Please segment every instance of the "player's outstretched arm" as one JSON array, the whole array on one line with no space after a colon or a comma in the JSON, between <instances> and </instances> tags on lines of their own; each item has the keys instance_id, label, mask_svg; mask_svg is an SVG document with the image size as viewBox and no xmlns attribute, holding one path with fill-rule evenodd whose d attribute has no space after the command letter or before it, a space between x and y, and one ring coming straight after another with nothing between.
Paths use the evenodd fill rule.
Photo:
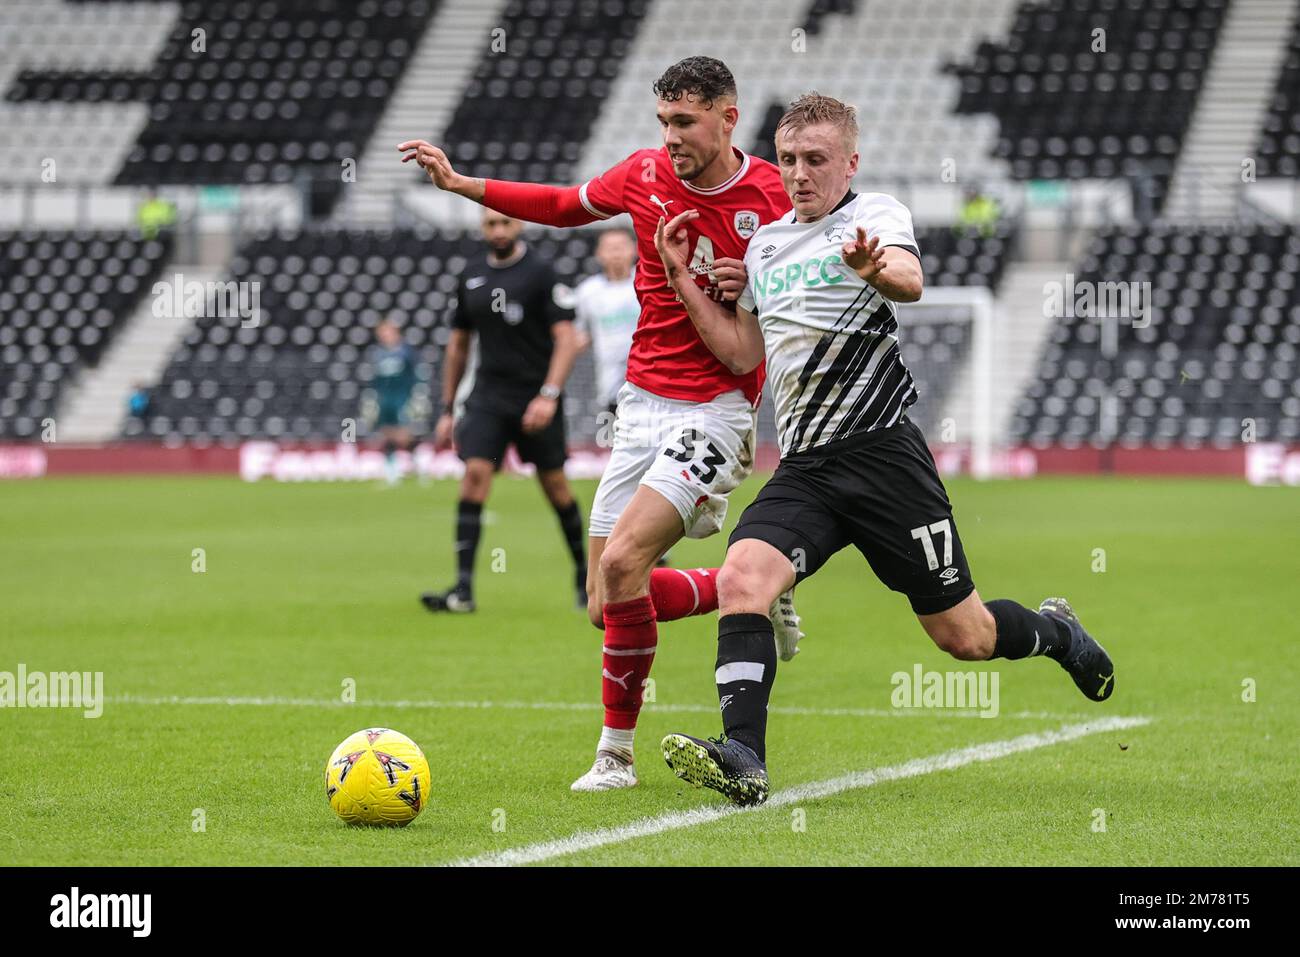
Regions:
<instances>
[{"instance_id":1,"label":"player's outstretched arm","mask_svg":"<svg viewBox=\"0 0 1300 957\"><path fill-rule=\"evenodd\" d=\"M922 272L918 258L906 250L896 246L880 247L878 236L867 239L865 230L858 226L856 238L844 243L840 254L844 263L855 270L862 279L878 290L885 297L896 302L915 302L921 298L923 283Z\"/></svg>"},{"instance_id":2,"label":"player's outstretched arm","mask_svg":"<svg viewBox=\"0 0 1300 957\"><path fill-rule=\"evenodd\" d=\"M456 172L443 150L423 140L412 140L399 144L397 148L404 154L400 162L406 163L413 160L427 173L435 186L445 191L452 192L478 202L483 202L485 190L483 179L468 177Z\"/></svg>"},{"instance_id":3,"label":"player's outstretched arm","mask_svg":"<svg viewBox=\"0 0 1300 957\"><path fill-rule=\"evenodd\" d=\"M580 199L580 186L564 187L467 177L455 171L443 150L423 140L413 140L399 144L398 149L403 152L402 163L414 161L426 171L434 185L443 190L461 195L507 216L551 226L576 226L596 221L597 217L587 210Z\"/></svg>"},{"instance_id":4,"label":"player's outstretched arm","mask_svg":"<svg viewBox=\"0 0 1300 957\"><path fill-rule=\"evenodd\" d=\"M684 223L699 216L697 210L687 210L667 224L661 216L656 231L656 245L667 275L669 284L683 303L702 340L718 359L735 375L751 372L764 360L764 348L762 334L755 316L738 305L733 315L716 302L693 281L688 268L689 245Z\"/></svg>"}]
</instances>

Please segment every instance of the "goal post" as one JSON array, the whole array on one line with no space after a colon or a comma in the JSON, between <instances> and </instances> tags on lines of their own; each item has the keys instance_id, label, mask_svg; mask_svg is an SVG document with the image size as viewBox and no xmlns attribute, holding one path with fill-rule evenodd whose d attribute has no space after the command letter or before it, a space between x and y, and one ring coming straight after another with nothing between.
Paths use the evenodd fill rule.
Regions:
<instances>
[{"instance_id":1,"label":"goal post","mask_svg":"<svg viewBox=\"0 0 1300 957\"><path fill-rule=\"evenodd\" d=\"M993 476L995 443L993 401L994 352L994 296L985 286L953 287L928 287L919 302L899 305L899 337L903 360L914 376L920 398L909 412L933 445L963 447L969 451L969 473L979 480Z\"/></svg>"}]
</instances>

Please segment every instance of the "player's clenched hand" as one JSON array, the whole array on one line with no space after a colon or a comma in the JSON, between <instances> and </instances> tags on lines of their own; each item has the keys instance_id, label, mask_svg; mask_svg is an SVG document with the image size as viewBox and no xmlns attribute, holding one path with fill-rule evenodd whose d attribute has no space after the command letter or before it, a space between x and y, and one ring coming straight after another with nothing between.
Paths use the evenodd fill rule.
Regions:
<instances>
[{"instance_id":1,"label":"player's clenched hand","mask_svg":"<svg viewBox=\"0 0 1300 957\"><path fill-rule=\"evenodd\" d=\"M879 237L872 237L868 242L864 228L858 226L855 240L844 242L840 255L844 263L855 270L861 278L871 283L884 269L884 248L879 246Z\"/></svg>"},{"instance_id":2,"label":"player's clenched hand","mask_svg":"<svg viewBox=\"0 0 1300 957\"><path fill-rule=\"evenodd\" d=\"M685 228L685 222L699 218L699 211L691 209L685 211L666 223L663 217L659 219L655 235L655 243L666 272L669 285L687 270L690 255L688 232Z\"/></svg>"},{"instance_id":3,"label":"player's clenched hand","mask_svg":"<svg viewBox=\"0 0 1300 957\"><path fill-rule=\"evenodd\" d=\"M538 395L532 399L526 409L521 421L522 430L526 433L534 433L544 430L551 424L557 409L557 400Z\"/></svg>"},{"instance_id":4,"label":"player's clenched hand","mask_svg":"<svg viewBox=\"0 0 1300 957\"><path fill-rule=\"evenodd\" d=\"M413 140L399 144L397 148L405 154L402 158L403 163L413 160L427 172L432 182L441 189L460 193L469 179L456 172L443 150L423 140Z\"/></svg>"},{"instance_id":5,"label":"player's clenched hand","mask_svg":"<svg viewBox=\"0 0 1300 957\"><path fill-rule=\"evenodd\" d=\"M454 425L453 416L449 413L444 413L438 420L435 426L434 439L434 445L435 451L443 451L451 449L453 445Z\"/></svg>"},{"instance_id":6,"label":"player's clenched hand","mask_svg":"<svg viewBox=\"0 0 1300 957\"><path fill-rule=\"evenodd\" d=\"M720 301L736 301L744 289L747 282L747 271L743 261L725 257L714 260L712 269L716 282L717 293L715 297Z\"/></svg>"}]
</instances>

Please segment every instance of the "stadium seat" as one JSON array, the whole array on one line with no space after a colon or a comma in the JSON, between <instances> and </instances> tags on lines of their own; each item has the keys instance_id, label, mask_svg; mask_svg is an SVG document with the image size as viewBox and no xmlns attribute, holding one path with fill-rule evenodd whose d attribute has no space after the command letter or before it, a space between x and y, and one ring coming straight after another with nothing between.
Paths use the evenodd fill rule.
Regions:
<instances>
[{"instance_id":1,"label":"stadium seat","mask_svg":"<svg viewBox=\"0 0 1300 957\"><path fill-rule=\"evenodd\" d=\"M366 355L379 319L389 317L401 324L405 338L437 372L459 275L469 257L483 255L484 247L477 233L426 229L370 232L328 229L266 234L243 247L231 262L230 279L260 282L261 323L243 329L239 320L212 316L200 319L175 352L154 393L148 420L127 422L126 437L171 441L234 441L252 438L339 439L345 418L359 419L361 383L367 378ZM598 268L592 257L595 234L589 231L539 231L526 235L530 246L553 263L561 282L572 285ZM595 434L594 377L589 354L584 354L570 382L568 420L576 444Z\"/></svg>"},{"instance_id":2,"label":"stadium seat","mask_svg":"<svg viewBox=\"0 0 1300 957\"><path fill-rule=\"evenodd\" d=\"M1264 124L1257 150L1257 174L1261 177L1272 176L1294 178L1300 177L1300 12L1294 20L1286 56Z\"/></svg>"},{"instance_id":3,"label":"stadium seat","mask_svg":"<svg viewBox=\"0 0 1300 957\"><path fill-rule=\"evenodd\" d=\"M644 14L648 0L605 0L601 3L511 0L504 10L500 26L505 49L483 57L441 141L453 145L452 159L467 176L569 183L595 119L604 104Z\"/></svg>"},{"instance_id":4,"label":"stadium seat","mask_svg":"<svg viewBox=\"0 0 1300 957\"><path fill-rule=\"evenodd\" d=\"M1180 446L1233 445L1246 439L1295 441L1300 435L1300 380L1296 349L1300 344L1300 229L1283 226L1229 226L1186 228L1160 226L1112 228L1097 236L1077 270L1076 283L1103 283L1118 277L1152 286L1150 315L1117 319L1112 332L1091 316L1058 319L1035 380L1020 401L1012 420L1012 440L1039 446L1058 444L1072 446L1112 441L1130 445ZM1103 425L1103 404L1114 404L1113 427Z\"/></svg>"},{"instance_id":5,"label":"stadium seat","mask_svg":"<svg viewBox=\"0 0 1300 957\"><path fill-rule=\"evenodd\" d=\"M949 65L962 82L957 113L992 113L1001 125L995 154L1009 162L1012 177L1020 179L1134 178L1145 182L1157 204L1166 191L1224 16L1227 0L1048 0L1021 4L1009 37L1002 43L982 42L970 61Z\"/></svg>"},{"instance_id":6,"label":"stadium seat","mask_svg":"<svg viewBox=\"0 0 1300 957\"><path fill-rule=\"evenodd\" d=\"M121 70L108 65L93 70L23 69L5 94L8 101L46 107L50 104L148 104L149 118L116 177L117 184L131 185L314 182L315 213L326 214L342 190L341 162L358 158L414 46L429 23L439 0L361 0L355 3L278 0L203 3L190 1L184 4L168 40L150 68Z\"/></svg>"},{"instance_id":7,"label":"stadium seat","mask_svg":"<svg viewBox=\"0 0 1300 957\"><path fill-rule=\"evenodd\" d=\"M19 230L0 233L0 439L32 439L42 435L42 422L55 414L60 395L84 367L95 365L121 324L148 293L170 255L171 239L166 236L148 242L125 232Z\"/></svg>"}]
</instances>

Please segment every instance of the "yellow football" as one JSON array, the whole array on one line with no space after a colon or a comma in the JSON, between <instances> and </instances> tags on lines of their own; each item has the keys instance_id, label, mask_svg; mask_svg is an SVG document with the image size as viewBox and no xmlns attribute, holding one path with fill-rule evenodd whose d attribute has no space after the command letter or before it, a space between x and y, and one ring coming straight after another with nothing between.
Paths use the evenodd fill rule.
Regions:
<instances>
[{"instance_id":1,"label":"yellow football","mask_svg":"<svg viewBox=\"0 0 1300 957\"><path fill-rule=\"evenodd\" d=\"M428 799L430 776L427 760L417 744L399 732L382 728L373 728L356 732L341 743L329 758L325 771L326 792L330 805L342 820L353 825L403 826L415 819Z\"/></svg>"}]
</instances>

